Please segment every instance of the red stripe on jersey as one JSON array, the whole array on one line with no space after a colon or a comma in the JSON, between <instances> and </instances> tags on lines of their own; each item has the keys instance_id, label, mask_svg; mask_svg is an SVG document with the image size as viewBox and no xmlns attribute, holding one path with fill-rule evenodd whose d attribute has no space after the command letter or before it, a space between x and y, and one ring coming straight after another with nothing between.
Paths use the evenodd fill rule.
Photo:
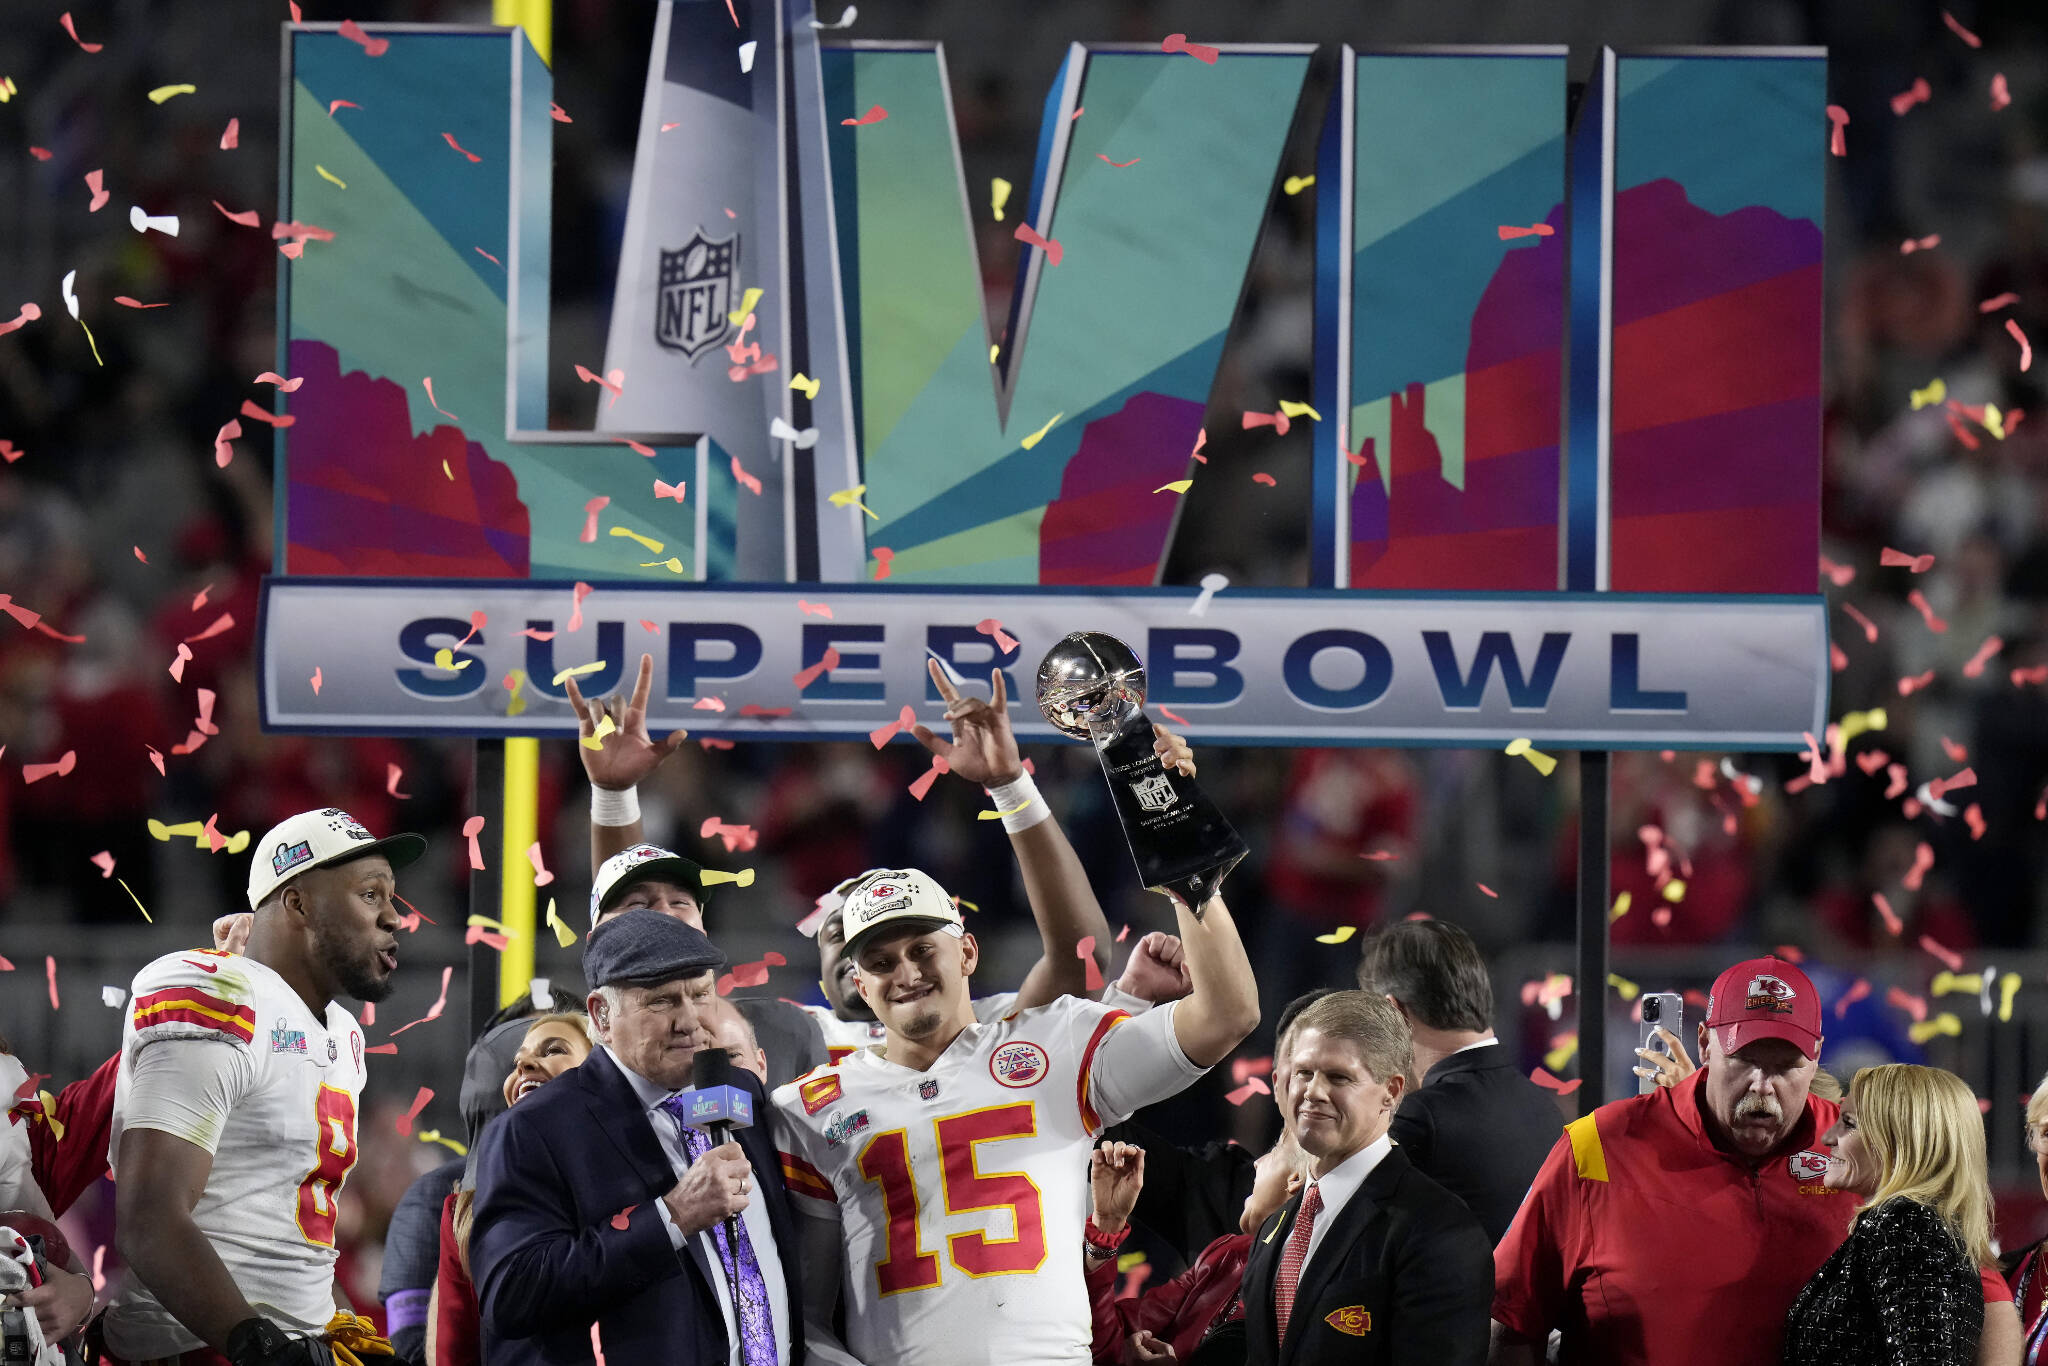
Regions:
<instances>
[{"instance_id":1,"label":"red stripe on jersey","mask_svg":"<svg viewBox=\"0 0 2048 1366\"><path fill-rule=\"evenodd\" d=\"M780 1153L785 1185L793 1193L836 1202L838 1197L830 1183L815 1167L799 1157L786 1151Z\"/></svg>"},{"instance_id":2,"label":"red stripe on jersey","mask_svg":"<svg viewBox=\"0 0 2048 1366\"><path fill-rule=\"evenodd\" d=\"M169 1022L188 1023L235 1037L245 1043L253 1043L253 1027L238 1020L223 1017L210 1010L199 1010L183 1004L165 1002L148 1008L146 1020L142 1010L136 1011L136 1025L138 1029Z\"/></svg>"},{"instance_id":3,"label":"red stripe on jersey","mask_svg":"<svg viewBox=\"0 0 2048 1366\"><path fill-rule=\"evenodd\" d=\"M137 997L133 1003L138 1014L159 1003L175 1001L187 1003L199 1009L213 1011L227 1018L240 1019L253 1026L255 1019L254 1005L239 1005L196 986L182 985L163 989Z\"/></svg>"},{"instance_id":4,"label":"red stripe on jersey","mask_svg":"<svg viewBox=\"0 0 2048 1366\"><path fill-rule=\"evenodd\" d=\"M1098 1049L1111 1029L1130 1018L1127 1011L1113 1010L1101 1019L1084 1050L1080 1063L1077 1087L1077 1102L1086 1133L1094 1135L1101 1126L1100 1119L1090 1104L1090 1086L1092 1063Z\"/></svg>"}]
</instances>

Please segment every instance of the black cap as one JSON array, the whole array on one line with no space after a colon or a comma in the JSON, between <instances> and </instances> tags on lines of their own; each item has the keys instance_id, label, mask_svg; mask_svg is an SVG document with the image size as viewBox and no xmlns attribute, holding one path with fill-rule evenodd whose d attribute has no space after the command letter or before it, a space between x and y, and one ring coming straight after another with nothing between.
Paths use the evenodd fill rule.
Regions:
<instances>
[{"instance_id":1,"label":"black cap","mask_svg":"<svg viewBox=\"0 0 2048 1366\"><path fill-rule=\"evenodd\" d=\"M726 958L701 931L661 912L640 908L623 912L595 929L587 938L583 956L584 977L590 989L621 983L661 983L724 967Z\"/></svg>"}]
</instances>

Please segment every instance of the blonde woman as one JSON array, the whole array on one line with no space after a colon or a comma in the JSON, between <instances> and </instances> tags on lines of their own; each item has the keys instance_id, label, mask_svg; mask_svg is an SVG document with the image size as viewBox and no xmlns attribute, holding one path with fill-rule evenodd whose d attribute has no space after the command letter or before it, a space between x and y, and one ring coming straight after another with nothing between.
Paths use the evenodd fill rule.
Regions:
<instances>
[{"instance_id":1,"label":"blonde woman","mask_svg":"<svg viewBox=\"0 0 2048 1366\"><path fill-rule=\"evenodd\" d=\"M1974 1094L1960 1078L1942 1069L1893 1063L1863 1070L1854 1077L1837 1122L1823 1138L1829 1150L1825 1183L1863 1196L1850 1236L1808 1283L1788 1313L1784 1359L1788 1366L1830 1366L1855 1362L1886 1366L1973 1366L1985 1317L1981 1270L1993 1263L1983 1122Z\"/></svg>"},{"instance_id":2,"label":"blonde woman","mask_svg":"<svg viewBox=\"0 0 2048 1366\"><path fill-rule=\"evenodd\" d=\"M2040 1241L2014 1254L2012 1284L2025 1325L2024 1366L2048 1366L2048 1240ZM2048 1197L2048 1076L2044 1076L2028 1100L2025 1116L2025 1139L2028 1152L2035 1162L2044 1197Z\"/></svg>"}]
</instances>

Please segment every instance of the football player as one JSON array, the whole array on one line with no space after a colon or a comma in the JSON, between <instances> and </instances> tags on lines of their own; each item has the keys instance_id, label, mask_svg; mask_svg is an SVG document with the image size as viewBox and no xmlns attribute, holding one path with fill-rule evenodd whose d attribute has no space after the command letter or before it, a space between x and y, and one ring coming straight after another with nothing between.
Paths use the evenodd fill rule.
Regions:
<instances>
[{"instance_id":1,"label":"football player","mask_svg":"<svg viewBox=\"0 0 2048 1366\"><path fill-rule=\"evenodd\" d=\"M803 1217L807 1344L823 1361L974 1366L978 1363L1086 1363L1090 1352L1090 1308L1083 1276L1083 1248L1121 1242L1089 1227L1089 1149L1101 1128L1184 1088L1238 1045L1258 1023L1257 988L1232 916L1219 897L1196 912L1175 900L1190 993L1142 1016L1072 995L982 1023L969 993L979 951L951 898L926 873L908 869L877 873L853 886L841 911L859 992L885 1029L885 1042L784 1087L773 1096L786 1182ZM844 1301L845 1338L834 1334L835 1309Z\"/></svg>"},{"instance_id":2,"label":"football player","mask_svg":"<svg viewBox=\"0 0 2048 1366\"><path fill-rule=\"evenodd\" d=\"M330 1335L358 1350L389 1351L339 1304L335 1284L337 1197L357 1155L357 1104L365 1076L363 1032L338 995L373 1002L388 997L399 961L393 873L424 853L425 839L410 833L378 839L345 812L332 808L295 815L269 831L254 849L247 895L255 917L244 955L201 949L166 955L145 966L134 980L116 1082L110 1156L116 1179L116 1246L135 1274L101 1320L105 1346L115 1361L152 1361L212 1347L236 1366L318 1366L331 1360Z\"/></svg>"}]
</instances>

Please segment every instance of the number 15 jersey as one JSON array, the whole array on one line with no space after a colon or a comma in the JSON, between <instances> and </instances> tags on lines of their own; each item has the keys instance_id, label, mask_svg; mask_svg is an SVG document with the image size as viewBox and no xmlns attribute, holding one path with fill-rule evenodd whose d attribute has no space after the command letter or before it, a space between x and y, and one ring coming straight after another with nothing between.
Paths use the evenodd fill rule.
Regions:
<instances>
[{"instance_id":1,"label":"number 15 jersey","mask_svg":"<svg viewBox=\"0 0 2048 1366\"><path fill-rule=\"evenodd\" d=\"M1083 999L1068 997L994 1021L967 1026L929 1071L890 1063L878 1049L864 1049L775 1091L774 1102L786 1184L799 1214L831 1223L843 1249L847 1348L863 1362L913 1366L972 1366L976 1363L1087 1363L1090 1355L1090 1312L1083 1265L1083 1230L1090 1208L1089 1154L1099 1129L1180 1090L1204 1073L1187 1059L1173 1033L1171 1006L1138 1017Z\"/></svg>"}]
</instances>

